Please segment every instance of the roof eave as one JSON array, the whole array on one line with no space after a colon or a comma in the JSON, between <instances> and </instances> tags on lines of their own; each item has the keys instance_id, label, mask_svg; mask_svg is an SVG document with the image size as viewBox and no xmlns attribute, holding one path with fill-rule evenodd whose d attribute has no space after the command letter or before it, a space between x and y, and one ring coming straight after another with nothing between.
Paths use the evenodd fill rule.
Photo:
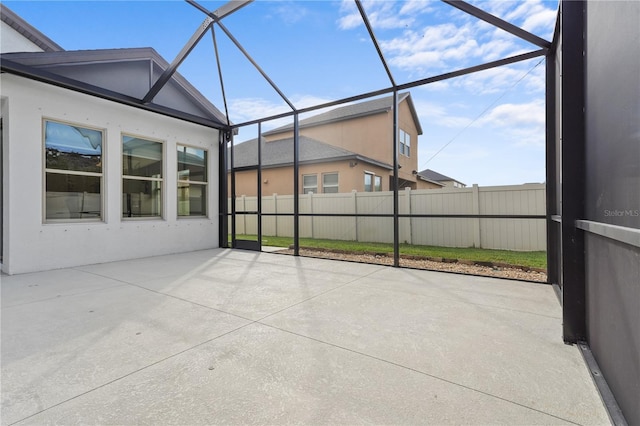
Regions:
<instances>
[{"instance_id":1,"label":"roof eave","mask_svg":"<svg viewBox=\"0 0 640 426\"><path fill-rule=\"evenodd\" d=\"M227 127L223 123L170 108L152 103L148 104L143 104L139 99L106 89L51 73L47 71L20 64L9 60L3 59L0 63L0 67L1 71L59 87L82 93L126 105L197 124L216 129L222 129Z\"/></svg>"},{"instance_id":2,"label":"roof eave","mask_svg":"<svg viewBox=\"0 0 640 426\"><path fill-rule=\"evenodd\" d=\"M422 135L423 134L423 130L414 104L411 96L410 92L405 93L407 94L406 98L405 98L407 102L413 119L415 124L418 135Z\"/></svg>"},{"instance_id":3,"label":"roof eave","mask_svg":"<svg viewBox=\"0 0 640 426\"><path fill-rule=\"evenodd\" d=\"M59 51L64 51L64 49L44 34L31 25L10 9L5 6L7 5L0 5L0 19L12 28L20 33L27 39L46 52Z\"/></svg>"}]
</instances>

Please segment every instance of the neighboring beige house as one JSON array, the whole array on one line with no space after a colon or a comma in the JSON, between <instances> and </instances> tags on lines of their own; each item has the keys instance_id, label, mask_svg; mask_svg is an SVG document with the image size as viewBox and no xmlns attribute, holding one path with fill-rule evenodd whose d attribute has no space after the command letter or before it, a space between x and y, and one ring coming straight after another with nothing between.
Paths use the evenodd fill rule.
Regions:
<instances>
[{"instance_id":1,"label":"neighboring beige house","mask_svg":"<svg viewBox=\"0 0 640 426\"><path fill-rule=\"evenodd\" d=\"M361 192L386 191L393 189L393 96L382 98L341 107L300 121L299 125L300 139L300 185L300 193L323 193L356 191ZM293 190L293 124L265 132L262 136L262 194L291 194ZM399 187L417 189L440 188L445 185L419 177L417 172L418 136L423 133L410 93L399 94L398 101L399 133L398 137ZM251 168L257 165L257 138L235 145L233 168ZM257 188L256 169L236 171L236 195L256 196Z\"/></svg>"},{"instance_id":2,"label":"neighboring beige house","mask_svg":"<svg viewBox=\"0 0 640 426\"><path fill-rule=\"evenodd\" d=\"M465 188L467 185L457 180L434 171L430 169L427 169L422 171L417 174L418 178L429 182L433 182L441 185L444 187Z\"/></svg>"}]
</instances>

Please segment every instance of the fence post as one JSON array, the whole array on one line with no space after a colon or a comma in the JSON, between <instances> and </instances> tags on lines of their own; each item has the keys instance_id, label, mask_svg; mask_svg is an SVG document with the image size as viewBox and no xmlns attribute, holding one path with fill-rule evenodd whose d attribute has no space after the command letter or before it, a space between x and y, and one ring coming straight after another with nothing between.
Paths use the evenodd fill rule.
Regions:
<instances>
[{"instance_id":1,"label":"fence post","mask_svg":"<svg viewBox=\"0 0 640 426\"><path fill-rule=\"evenodd\" d=\"M401 228L405 231L403 233L405 237L405 242L412 245L412 235L411 218L404 218L403 224L405 225ZM411 187L405 187L404 196L404 214L411 214Z\"/></svg>"},{"instance_id":2,"label":"fence post","mask_svg":"<svg viewBox=\"0 0 640 426\"><path fill-rule=\"evenodd\" d=\"M245 214L242 215L243 220L242 225L243 223L243 228L242 226L243 231L242 233L243 235L247 235L246 218L247 215ZM242 206L242 210L240 211L246 211L246 197L243 193L243 195L241 195Z\"/></svg>"},{"instance_id":3,"label":"fence post","mask_svg":"<svg viewBox=\"0 0 640 426\"><path fill-rule=\"evenodd\" d=\"M356 215L358 214L357 203L357 192L356 190L352 190L353 210L354 215ZM353 241L359 241L358 228L358 217L354 216L354 227L353 228L355 232L355 237L354 235Z\"/></svg>"},{"instance_id":4,"label":"fence post","mask_svg":"<svg viewBox=\"0 0 640 426\"><path fill-rule=\"evenodd\" d=\"M475 217L472 221L473 233L473 243L475 248L481 248L481 238L480 219ZM479 200L479 188L477 184L473 184L472 189L472 198L473 210L472 214L476 215L480 215Z\"/></svg>"},{"instance_id":5,"label":"fence post","mask_svg":"<svg viewBox=\"0 0 640 426\"><path fill-rule=\"evenodd\" d=\"M274 217L275 221L274 226L274 234L277 238L278 234L278 215L277 217L278 209L278 202L277 193L273 193L274 213L276 214Z\"/></svg>"},{"instance_id":6,"label":"fence post","mask_svg":"<svg viewBox=\"0 0 640 426\"><path fill-rule=\"evenodd\" d=\"M308 194L309 198L309 214L313 214L314 211L313 206L313 196L314 194L311 190ZM311 233L311 237L313 240L314 236L314 217L310 215L311 224L310 222Z\"/></svg>"}]
</instances>

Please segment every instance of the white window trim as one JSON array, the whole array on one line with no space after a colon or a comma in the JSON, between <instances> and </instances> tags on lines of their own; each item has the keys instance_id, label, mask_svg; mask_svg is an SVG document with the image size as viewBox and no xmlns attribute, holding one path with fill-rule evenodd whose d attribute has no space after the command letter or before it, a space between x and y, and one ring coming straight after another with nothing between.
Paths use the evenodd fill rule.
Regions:
<instances>
[{"instance_id":1,"label":"white window trim","mask_svg":"<svg viewBox=\"0 0 640 426\"><path fill-rule=\"evenodd\" d=\"M336 172L330 172L322 173L322 192L325 193L325 188L337 188L339 192L339 172L335 171ZM334 184L325 185L325 181L324 179L326 175L335 175L338 177L338 181Z\"/></svg>"},{"instance_id":2,"label":"white window trim","mask_svg":"<svg viewBox=\"0 0 640 426\"><path fill-rule=\"evenodd\" d=\"M399 153L407 157L411 157L411 138L412 140L411 134L400 128L399 133ZM401 137L405 134L406 138Z\"/></svg>"},{"instance_id":3,"label":"white window trim","mask_svg":"<svg viewBox=\"0 0 640 426\"><path fill-rule=\"evenodd\" d=\"M364 176L365 180L363 183L364 185L363 190L364 188L364 192L375 192L375 176L376 176L374 172L371 172L366 170L364 172ZM366 180L366 176L369 175L371 176L371 191L367 191Z\"/></svg>"},{"instance_id":4,"label":"white window trim","mask_svg":"<svg viewBox=\"0 0 640 426\"><path fill-rule=\"evenodd\" d=\"M93 223L102 223L106 222L105 187L106 153L105 147L107 139L107 130L104 128L48 117L43 116L41 122L41 146L42 160L41 164L42 176L42 188L41 195L42 207L41 216L43 224ZM67 125L79 127L102 132L101 156L102 168L102 173L92 172L84 172L71 170L53 169L46 168L46 121ZM100 196L101 210L99 218L50 219L47 218L46 203L46 178L48 173L56 174L100 177Z\"/></svg>"},{"instance_id":5,"label":"white window trim","mask_svg":"<svg viewBox=\"0 0 640 426\"><path fill-rule=\"evenodd\" d=\"M123 221L152 221L165 220L165 216L167 211L166 186L165 180L167 173L167 145L166 141L138 134L125 132L121 132L119 141L120 149L120 164L121 168L120 187L120 219ZM124 143L124 136L135 138L143 139L150 142L160 143L162 147L162 178L154 178L139 176L125 175L123 171L122 163L124 155L123 147ZM160 216L144 217L126 217L123 211L124 179L143 181L161 182L161 190L161 212Z\"/></svg>"},{"instance_id":6,"label":"white window trim","mask_svg":"<svg viewBox=\"0 0 640 426\"><path fill-rule=\"evenodd\" d=\"M307 189L313 188L316 190L310 191L317 195L318 185L318 177L317 173L313 174L311 173L309 174L303 174L302 177L302 184L303 182L302 188L302 192L303 194L307 194ZM316 182L314 186L306 186L304 182L304 177L306 176L314 176L316 180Z\"/></svg>"}]
</instances>

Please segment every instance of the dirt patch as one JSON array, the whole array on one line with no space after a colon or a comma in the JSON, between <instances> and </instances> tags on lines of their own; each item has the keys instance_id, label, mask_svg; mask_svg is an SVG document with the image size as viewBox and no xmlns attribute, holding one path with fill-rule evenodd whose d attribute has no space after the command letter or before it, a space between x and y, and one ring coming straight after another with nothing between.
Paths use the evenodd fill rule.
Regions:
<instances>
[{"instance_id":1,"label":"dirt patch","mask_svg":"<svg viewBox=\"0 0 640 426\"><path fill-rule=\"evenodd\" d=\"M454 272L484 276L496 277L541 282L547 282L547 277L546 271L538 269L490 262L476 262L464 260L441 258L431 258L401 255L400 266L419 269ZM364 253L342 252L320 249L300 248L300 255L304 256L337 260L344 260L365 263L388 265L393 265L393 256L386 253ZM284 249L276 253L293 255L293 249Z\"/></svg>"}]
</instances>

